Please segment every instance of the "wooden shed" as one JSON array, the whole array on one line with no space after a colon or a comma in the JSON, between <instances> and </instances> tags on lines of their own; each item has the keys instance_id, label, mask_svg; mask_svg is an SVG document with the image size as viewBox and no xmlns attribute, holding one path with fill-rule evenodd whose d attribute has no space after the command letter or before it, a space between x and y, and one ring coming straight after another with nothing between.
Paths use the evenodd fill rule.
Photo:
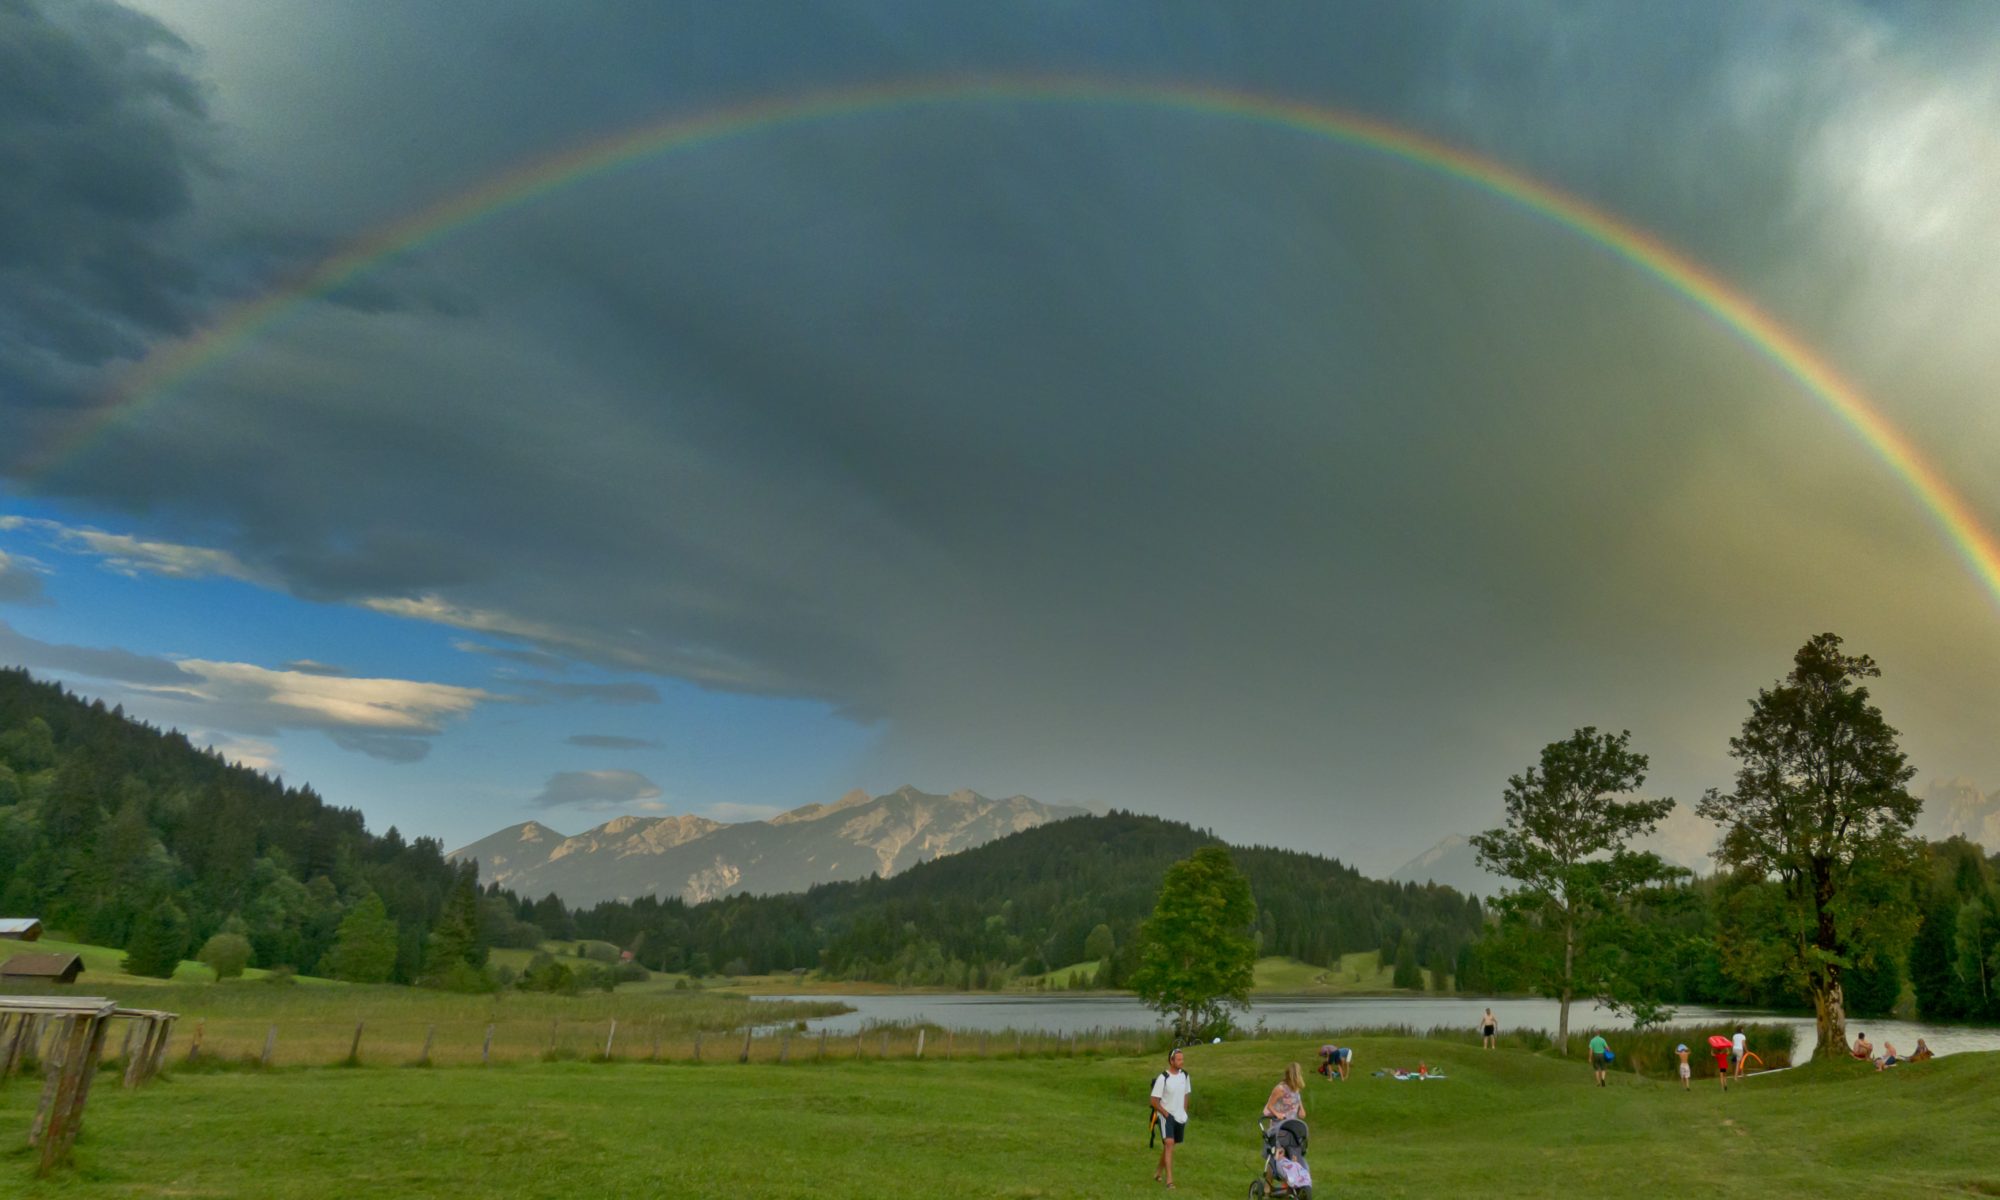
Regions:
<instances>
[{"instance_id":1,"label":"wooden shed","mask_svg":"<svg viewBox=\"0 0 2000 1200\"><path fill-rule=\"evenodd\" d=\"M17 981L36 980L66 984L74 984L84 965L81 955L71 954L18 954L0 963L0 981Z\"/></svg>"},{"instance_id":2,"label":"wooden shed","mask_svg":"<svg viewBox=\"0 0 2000 1200\"><path fill-rule=\"evenodd\" d=\"M0 918L0 940L12 940L33 941L39 939L43 931L42 923L36 918Z\"/></svg>"}]
</instances>

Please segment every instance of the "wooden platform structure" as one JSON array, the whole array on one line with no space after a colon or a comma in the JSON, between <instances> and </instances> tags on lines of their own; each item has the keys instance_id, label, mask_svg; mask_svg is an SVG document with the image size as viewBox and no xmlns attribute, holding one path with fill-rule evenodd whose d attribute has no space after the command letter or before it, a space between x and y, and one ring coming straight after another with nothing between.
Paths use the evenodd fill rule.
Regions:
<instances>
[{"instance_id":1,"label":"wooden platform structure","mask_svg":"<svg viewBox=\"0 0 2000 1200\"><path fill-rule=\"evenodd\" d=\"M136 1087L157 1075L164 1060L167 1040L177 1014L121 1008L108 998L0 996L0 1083L4 1083L31 1059L41 1065L44 1077L42 1096L28 1136L29 1144L40 1149L39 1171L45 1174L67 1158L82 1124L85 1106L113 1020L128 1020L124 1046L124 1087Z\"/></svg>"}]
</instances>

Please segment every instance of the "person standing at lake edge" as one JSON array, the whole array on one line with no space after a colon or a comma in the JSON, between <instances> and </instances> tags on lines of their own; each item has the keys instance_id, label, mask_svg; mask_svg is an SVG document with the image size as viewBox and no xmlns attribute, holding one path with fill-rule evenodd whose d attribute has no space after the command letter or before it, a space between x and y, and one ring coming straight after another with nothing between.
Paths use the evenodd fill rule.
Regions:
<instances>
[{"instance_id":1,"label":"person standing at lake edge","mask_svg":"<svg viewBox=\"0 0 2000 1200\"><path fill-rule=\"evenodd\" d=\"M1607 1087L1606 1078L1607 1065L1610 1058L1610 1050L1606 1041L1601 1034L1594 1034L1589 1041L1589 1057L1596 1085L1600 1087Z\"/></svg>"},{"instance_id":2,"label":"person standing at lake edge","mask_svg":"<svg viewBox=\"0 0 2000 1200\"><path fill-rule=\"evenodd\" d=\"M1494 1049L1497 1031L1497 1021L1492 1009L1489 1007L1485 1009L1481 1024L1483 1049L1489 1050Z\"/></svg>"},{"instance_id":3,"label":"person standing at lake edge","mask_svg":"<svg viewBox=\"0 0 2000 1200\"><path fill-rule=\"evenodd\" d=\"M1675 1052L1678 1059L1678 1072L1684 1091L1691 1091L1691 1076L1690 1051L1688 1046L1684 1043L1679 1043L1676 1048Z\"/></svg>"},{"instance_id":4,"label":"person standing at lake edge","mask_svg":"<svg viewBox=\"0 0 2000 1200\"><path fill-rule=\"evenodd\" d=\"M1169 1053L1167 1069L1156 1077L1151 1090L1150 1101L1161 1129L1163 1145L1155 1179L1170 1188L1176 1187L1173 1178L1173 1154L1176 1143L1184 1141L1187 1118L1186 1099L1191 1092L1191 1079L1183 1069L1184 1055L1178 1047Z\"/></svg>"},{"instance_id":5,"label":"person standing at lake edge","mask_svg":"<svg viewBox=\"0 0 2000 1200\"><path fill-rule=\"evenodd\" d=\"M1733 1074L1740 1079L1743 1073L1747 1046L1747 1037L1744 1025L1739 1025L1736 1030L1732 1039L1731 1055L1733 1066Z\"/></svg>"}]
</instances>

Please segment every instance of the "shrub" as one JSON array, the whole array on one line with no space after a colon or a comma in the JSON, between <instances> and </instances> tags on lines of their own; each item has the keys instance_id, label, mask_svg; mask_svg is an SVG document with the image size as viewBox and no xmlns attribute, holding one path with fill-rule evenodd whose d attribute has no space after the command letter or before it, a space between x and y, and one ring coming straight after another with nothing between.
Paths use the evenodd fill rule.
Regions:
<instances>
[{"instance_id":1,"label":"shrub","mask_svg":"<svg viewBox=\"0 0 2000 1200\"><path fill-rule=\"evenodd\" d=\"M289 965L280 965L270 968L264 978L264 982L274 985L295 985L297 981L297 969Z\"/></svg>"},{"instance_id":2,"label":"shrub","mask_svg":"<svg viewBox=\"0 0 2000 1200\"><path fill-rule=\"evenodd\" d=\"M248 939L236 933L224 932L213 935L205 942L196 956L198 960L215 972L217 980L241 977L252 953Z\"/></svg>"}]
</instances>

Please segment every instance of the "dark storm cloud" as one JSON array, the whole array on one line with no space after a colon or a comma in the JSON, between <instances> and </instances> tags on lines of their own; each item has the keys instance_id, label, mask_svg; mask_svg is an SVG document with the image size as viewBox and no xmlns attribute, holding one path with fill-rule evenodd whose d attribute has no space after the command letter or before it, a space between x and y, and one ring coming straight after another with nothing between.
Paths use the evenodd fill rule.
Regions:
<instances>
[{"instance_id":1,"label":"dark storm cloud","mask_svg":"<svg viewBox=\"0 0 2000 1200\"><path fill-rule=\"evenodd\" d=\"M167 237L170 226L188 207L204 119L202 92L186 72L187 47L161 24L115 4L93 0L0 0L0 381L32 387L53 377L60 363L93 365L132 352L156 335L184 330L196 271Z\"/></svg>"},{"instance_id":2,"label":"dark storm cloud","mask_svg":"<svg viewBox=\"0 0 2000 1200\"><path fill-rule=\"evenodd\" d=\"M1809 399L1691 305L1596 246L1475 188L1388 158L1213 114L987 103L802 123L634 166L539 198L393 264L395 289L478 298L448 311L370 302L303 308L134 419L50 486L120 505L173 506L240 532L230 548L261 579L522 644L529 653L682 677L721 690L809 698L883 724L882 771L1201 818L1226 804L1239 835L1396 856L1399 827L1472 828L1538 746L1580 724L1633 728L1665 789L1691 796L1714 772L1739 703L1811 632L1834 626L1865 650L1937 669L1936 693L1969 696L1999 656L1984 603L1884 468ZM257 173L294 190L287 203L405 213L508 163L669 113L843 81L1015 69L1206 81L1351 107L1470 145L1655 228L1827 339L1897 298L1850 267L1919 261L1866 222L1896 229L1896 129L1871 114L2000 112L1978 73L1954 63L1903 109L1871 59L1836 98L1819 55L1875 41L1923 58L1933 40L1859 5L1776 5L1754 20L1723 4L1646 9L1527 3L1263 17L1218 7L1166 22L1150 7L799 6L796 21L640 5L577 24L535 5L406 7L361 22L329 5L285 9L248 33L214 29L219 105L239 70L299 74L235 105L275 123ZM1976 361L1987 307L1969 303L1896 347L1911 362ZM1991 206L1936 217L1958 254L1952 296L1990 290L1976 224ZM1945 384L1899 395L1901 418L1922 426L1984 394Z\"/></svg>"},{"instance_id":3,"label":"dark storm cloud","mask_svg":"<svg viewBox=\"0 0 2000 1200\"><path fill-rule=\"evenodd\" d=\"M658 749L662 744L656 739L640 738L615 735L591 734L574 734L565 739L567 744L588 748L605 749Z\"/></svg>"}]
</instances>

